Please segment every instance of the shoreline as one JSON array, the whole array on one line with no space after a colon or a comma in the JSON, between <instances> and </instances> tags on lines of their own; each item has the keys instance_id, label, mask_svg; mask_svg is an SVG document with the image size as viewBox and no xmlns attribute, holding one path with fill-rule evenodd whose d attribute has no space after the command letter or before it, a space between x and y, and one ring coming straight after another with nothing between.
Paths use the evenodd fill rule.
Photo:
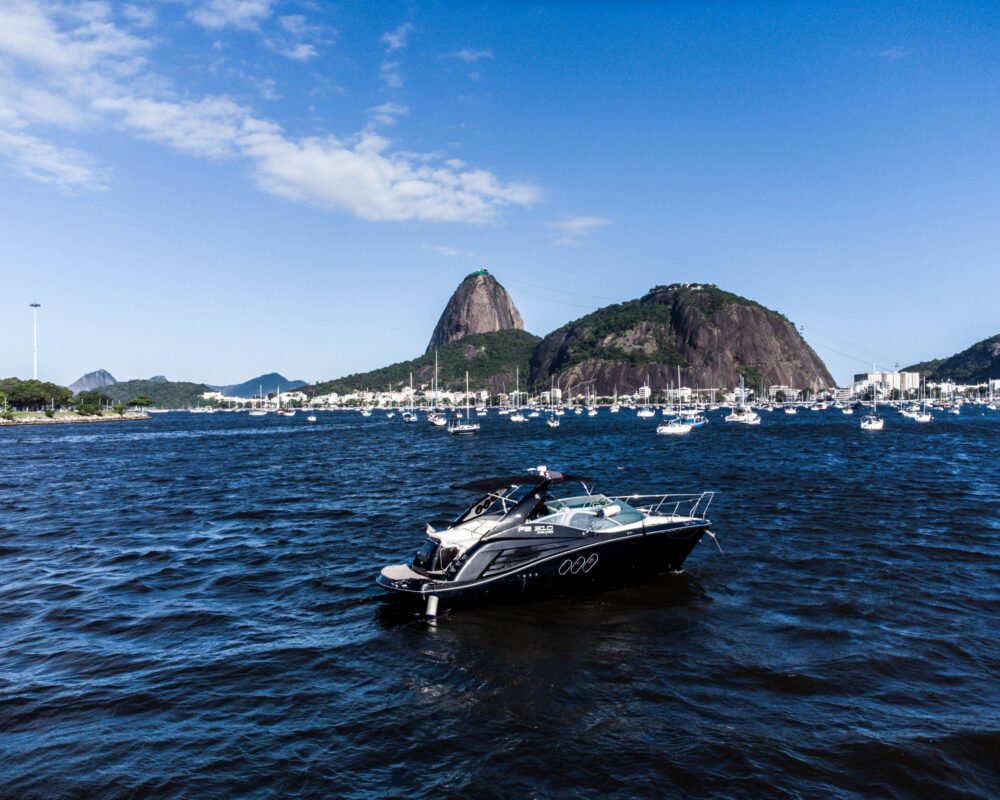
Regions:
<instances>
[{"instance_id":1,"label":"shoreline","mask_svg":"<svg viewBox=\"0 0 1000 800\"><path fill-rule=\"evenodd\" d=\"M151 419L150 415L142 412L128 412L121 416L117 415L88 416L58 417L49 418L44 416L36 417L29 417L11 420L0 419L0 427L11 426L61 424L93 423L108 422L137 421Z\"/></svg>"}]
</instances>

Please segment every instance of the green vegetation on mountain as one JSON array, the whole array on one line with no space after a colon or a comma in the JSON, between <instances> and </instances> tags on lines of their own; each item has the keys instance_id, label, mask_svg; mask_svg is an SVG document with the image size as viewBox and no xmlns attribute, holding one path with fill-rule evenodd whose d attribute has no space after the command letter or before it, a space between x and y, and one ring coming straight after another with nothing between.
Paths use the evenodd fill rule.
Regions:
<instances>
[{"instance_id":1,"label":"green vegetation on mountain","mask_svg":"<svg viewBox=\"0 0 1000 800\"><path fill-rule=\"evenodd\" d=\"M540 338L522 330L511 329L496 332L468 335L461 339L442 346L438 349L439 384L442 389L455 391L464 389L466 369L469 373L470 388L474 391L485 388L492 392L514 389L516 369L520 368L522 386L526 388L530 357ZM364 373L359 373L319 383L304 389L310 395L336 393L345 394L358 390L384 391L390 386L396 390L407 383L412 372L415 387L430 384L434 376L434 352L413 359Z\"/></svg>"},{"instance_id":2,"label":"green vegetation on mountain","mask_svg":"<svg viewBox=\"0 0 1000 800\"><path fill-rule=\"evenodd\" d=\"M738 386L741 375L751 387L782 384L804 389L815 385L830 386L834 382L823 364L786 318L756 302L707 284L674 284L656 287L639 299L607 306L567 324L545 337L532 356L531 385L544 386L554 379L561 386L591 384L599 393L630 392L647 382L656 391L676 384L678 367L683 385L698 388Z\"/></svg>"},{"instance_id":3,"label":"green vegetation on mountain","mask_svg":"<svg viewBox=\"0 0 1000 800\"><path fill-rule=\"evenodd\" d=\"M906 371L918 372L929 381L953 381L957 383L977 383L1000 379L1000 333L977 343L963 351L948 358L930 360L905 368Z\"/></svg>"},{"instance_id":4,"label":"green vegetation on mountain","mask_svg":"<svg viewBox=\"0 0 1000 800\"><path fill-rule=\"evenodd\" d=\"M201 399L203 393L210 390L208 386L198 383L143 380L130 380L102 387L100 391L111 398L112 402L130 404L134 400L141 397L147 398L158 408L185 408L200 405L213 405Z\"/></svg>"}]
</instances>

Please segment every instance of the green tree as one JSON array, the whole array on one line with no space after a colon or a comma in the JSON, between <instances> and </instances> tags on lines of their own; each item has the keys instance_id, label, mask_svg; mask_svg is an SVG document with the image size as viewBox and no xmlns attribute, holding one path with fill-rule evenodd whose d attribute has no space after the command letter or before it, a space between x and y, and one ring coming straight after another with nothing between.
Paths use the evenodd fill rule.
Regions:
<instances>
[{"instance_id":1,"label":"green tree","mask_svg":"<svg viewBox=\"0 0 1000 800\"><path fill-rule=\"evenodd\" d=\"M147 407L153 405L153 401L145 395L139 395L130 401L129 405L142 408Z\"/></svg>"},{"instance_id":2,"label":"green tree","mask_svg":"<svg viewBox=\"0 0 1000 800\"><path fill-rule=\"evenodd\" d=\"M119 403L112 406L112 410L122 418L127 410L127 406L123 404Z\"/></svg>"}]
</instances>

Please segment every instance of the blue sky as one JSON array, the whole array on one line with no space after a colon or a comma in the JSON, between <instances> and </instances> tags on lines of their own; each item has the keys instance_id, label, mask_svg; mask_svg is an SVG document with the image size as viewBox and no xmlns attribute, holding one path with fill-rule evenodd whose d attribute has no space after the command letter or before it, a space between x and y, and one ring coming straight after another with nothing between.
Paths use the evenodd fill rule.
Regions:
<instances>
[{"instance_id":1,"label":"blue sky","mask_svg":"<svg viewBox=\"0 0 1000 800\"><path fill-rule=\"evenodd\" d=\"M0 0L0 375L31 376L31 302L39 302L39 377L64 383L102 367L121 379L164 374L173 379L232 384L269 370L312 381L381 366L420 354L449 295L469 270L486 266L507 286L531 331L541 335L599 306L639 296L658 283L709 281L781 311L801 328L841 384L874 361L882 369L955 352L1000 331L1000 20L995 3L830 4L826 3L340 3L267 0L168 0L126 3Z\"/></svg>"}]
</instances>

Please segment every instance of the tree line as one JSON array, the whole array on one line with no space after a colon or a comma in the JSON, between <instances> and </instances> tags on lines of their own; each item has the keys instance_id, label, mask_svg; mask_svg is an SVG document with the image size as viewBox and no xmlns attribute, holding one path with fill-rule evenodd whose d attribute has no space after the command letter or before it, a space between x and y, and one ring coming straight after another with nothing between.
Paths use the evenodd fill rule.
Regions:
<instances>
[{"instance_id":1,"label":"tree line","mask_svg":"<svg viewBox=\"0 0 1000 800\"><path fill-rule=\"evenodd\" d=\"M0 413L8 414L12 411L51 411L73 409L82 414L95 414L108 407L121 415L127 407L123 404L113 404L112 398L100 391L86 391L78 393L75 397L70 389L53 383L33 379L25 380L12 377L0 380ZM149 398L142 396L133 399L128 405L135 406L148 406L153 404Z\"/></svg>"}]
</instances>

